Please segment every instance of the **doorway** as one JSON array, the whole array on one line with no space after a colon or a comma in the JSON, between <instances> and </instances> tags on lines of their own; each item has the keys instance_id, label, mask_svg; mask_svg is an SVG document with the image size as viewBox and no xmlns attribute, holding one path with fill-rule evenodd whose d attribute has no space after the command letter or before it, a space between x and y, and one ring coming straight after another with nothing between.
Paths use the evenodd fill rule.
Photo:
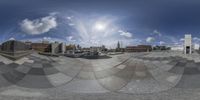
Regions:
<instances>
[{"instance_id":1,"label":"doorway","mask_svg":"<svg viewBox=\"0 0 200 100\"><path fill-rule=\"evenodd\" d=\"M186 54L189 54L190 52L190 46L186 46Z\"/></svg>"}]
</instances>

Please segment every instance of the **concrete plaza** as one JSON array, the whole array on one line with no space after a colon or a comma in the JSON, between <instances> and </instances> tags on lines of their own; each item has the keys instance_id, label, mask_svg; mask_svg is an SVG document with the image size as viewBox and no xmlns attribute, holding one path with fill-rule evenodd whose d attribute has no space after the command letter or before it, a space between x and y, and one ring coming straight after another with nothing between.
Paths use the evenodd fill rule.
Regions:
<instances>
[{"instance_id":1,"label":"concrete plaza","mask_svg":"<svg viewBox=\"0 0 200 100\"><path fill-rule=\"evenodd\" d=\"M93 60L78 58L70 58L62 56L58 57L53 57L45 56L34 53L30 55L15 61L10 60L0 55L0 100L131 100L179 100L200 100L200 56L197 52L190 55L185 55L181 52L169 51L164 52L136 53L128 53L116 55L111 55L112 58L102 59L97 59Z\"/></svg>"}]
</instances>

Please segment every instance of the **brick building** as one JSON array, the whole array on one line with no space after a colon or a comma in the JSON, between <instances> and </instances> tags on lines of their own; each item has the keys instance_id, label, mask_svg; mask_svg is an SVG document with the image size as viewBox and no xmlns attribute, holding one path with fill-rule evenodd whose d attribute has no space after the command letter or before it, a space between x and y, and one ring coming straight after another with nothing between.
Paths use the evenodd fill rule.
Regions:
<instances>
[{"instance_id":1,"label":"brick building","mask_svg":"<svg viewBox=\"0 0 200 100\"><path fill-rule=\"evenodd\" d=\"M152 46L150 45L140 45L136 46L127 46L126 48L126 52L148 52L152 51Z\"/></svg>"},{"instance_id":2,"label":"brick building","mask_svg":"<svg viewBox=\"0 0 200 100\"><path fill-rule=\"evenodd\" d=\"M32 43L31 46L32 49L37 51L40 52L50 52L51 50L51 45L50 44L42 43Z\"/></svg>"}]
</instances>

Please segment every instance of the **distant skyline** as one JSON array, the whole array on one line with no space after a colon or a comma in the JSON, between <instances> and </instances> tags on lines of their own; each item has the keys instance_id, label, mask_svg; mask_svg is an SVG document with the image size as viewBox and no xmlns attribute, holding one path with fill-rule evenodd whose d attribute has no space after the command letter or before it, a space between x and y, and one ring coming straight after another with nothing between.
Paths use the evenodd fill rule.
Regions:
<instances>
[{"instance_id":1,"label":"distant skyline","mask_svg":"<svg viewBox=\"0 0 200 100\"><path fill-rule=\"evenodd\" d=\"M39 41L41 40L58 41L66 42L68 44L79 44L83 46L94 46L105 45L108 47L116 46L118 41L122 41L124 45L136 45L140 44L159 45L181 45L183 42L184 34L192 34L194 44L195 43L200 43L200 1L194 0L31 0L0 0L0 10L1 14L0 19L0 43L10 39L23 40Z\"/></svg>"}]
</instances>

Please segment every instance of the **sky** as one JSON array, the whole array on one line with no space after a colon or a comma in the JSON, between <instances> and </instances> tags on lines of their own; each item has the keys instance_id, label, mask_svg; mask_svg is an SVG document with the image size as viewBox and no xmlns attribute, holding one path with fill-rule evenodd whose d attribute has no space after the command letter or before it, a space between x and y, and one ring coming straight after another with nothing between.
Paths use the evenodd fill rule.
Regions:
<instances>
[{"instance_id":1,"label":"sky","mask_svg":"<svg viewBox=\"0 0 200 100\"><path fill-rule=\"evenodd\" d=\"M184 34L191 34L193 38L193 42L199 44L200 42L200 1L196 0L0 0L0 43L4 42L10 39L39 42L43 40L64 42L68 44L79 44L82 46L98 46L105 45L111 48L116 46L118 41L120 42L122 46L145 44L148 45L181 45L184 40Z\"/></svg>"}]
</instances>

